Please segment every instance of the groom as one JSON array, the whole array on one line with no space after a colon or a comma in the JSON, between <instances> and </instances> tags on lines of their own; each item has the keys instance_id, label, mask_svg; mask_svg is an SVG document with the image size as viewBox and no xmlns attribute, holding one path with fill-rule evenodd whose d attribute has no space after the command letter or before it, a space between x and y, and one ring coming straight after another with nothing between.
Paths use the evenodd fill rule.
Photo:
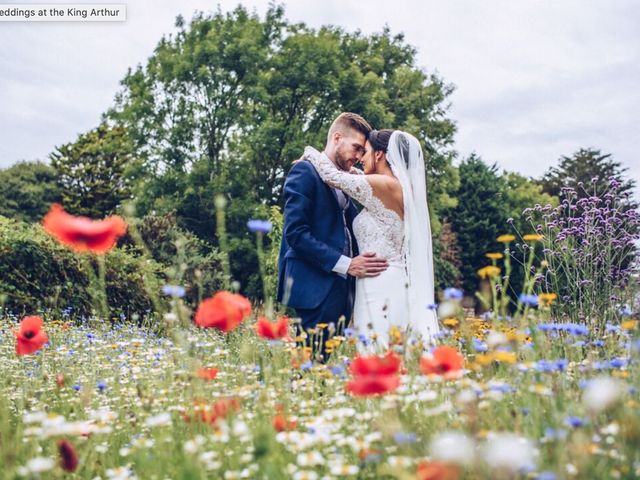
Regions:
<instances>
[{"instance_id":1,"label":"groom","mask_svg":"<svg viewBox=\"0 0 640 480\"><path fill-rule=\"evenodd\" d=\"M337 321L344 315L344 323L348 323L351 316L355 287L354 277L377 276L388 267L387 259L376 257L375 253L369 252L358 255L357 246L352 231L352 222L358 212L350 199L344 193L325 184L309 161L299 161L291 168L284 186L284 227L279 259L278 301L295 309L303 330L315 329L318 324L333 324L336 330L344 326ZM330 126L324 153L341 170L348 171L361 159L365 151L366 140L371 128L365 119L354 113L345 112L339 115ZM324 327L314 335L308 335L307 344L326 361L327 357L324 345L329 336L329 329Z\"/></svg>"}]
</instances>

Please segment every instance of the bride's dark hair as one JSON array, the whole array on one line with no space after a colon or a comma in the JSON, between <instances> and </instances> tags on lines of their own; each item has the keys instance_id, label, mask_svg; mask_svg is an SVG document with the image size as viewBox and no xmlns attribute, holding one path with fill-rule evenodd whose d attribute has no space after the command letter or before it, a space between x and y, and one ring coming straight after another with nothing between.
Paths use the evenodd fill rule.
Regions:
<instances>
[{"instance_id":1,"label":"bride's dark hair","mask_svg":"<svg viewBox=\"0 0 640 480\"><path fill-rule=\"evenodd\" d=\"M372 146L375 151L382 151L386 153L388 149L389 141L391 136L394 131L393 129L382 129L380 130L373 130L368 134L368 139Z\"/></svg>"}]
</instances>

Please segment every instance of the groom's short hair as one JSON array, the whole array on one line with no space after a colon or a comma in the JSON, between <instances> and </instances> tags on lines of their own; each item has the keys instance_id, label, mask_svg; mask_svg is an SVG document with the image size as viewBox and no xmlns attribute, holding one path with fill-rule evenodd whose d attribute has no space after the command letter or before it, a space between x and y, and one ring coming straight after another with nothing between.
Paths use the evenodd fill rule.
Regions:
<instances>
[{"instance_id":1,"label":"groom's short hair","mask_svg":"<svg viewBox=\"0 0 640 480\"><path fill-rule=\"evenodd\" d=\"M345 132L343 130L351 129L361 133L367 138L372 128L368 122L361 116L355 113L349 112L343 112L333 122L329 130L328 139L337 131Z\"/></svg>"}]
</instances>

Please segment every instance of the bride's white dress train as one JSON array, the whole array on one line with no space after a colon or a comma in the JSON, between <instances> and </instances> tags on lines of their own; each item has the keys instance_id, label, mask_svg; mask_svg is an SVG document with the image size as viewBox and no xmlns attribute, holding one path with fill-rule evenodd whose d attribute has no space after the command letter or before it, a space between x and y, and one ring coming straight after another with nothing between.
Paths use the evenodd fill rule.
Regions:
<instances>
[{"instance_id":1,"label":"bride's white dress train","mask_svg":"<svg viewBox=\"0 0 640 480\"><path fill-rule=\"evenodd\" d=\"M338 188L364 206L353 222L353 230L360 252L373 252L389 261L389 268L376 277L357 278L353 322L354 330L366 337L367 341L360 345L361 350L375 350L388 348L390 327L396 327L402 332L431 345L439 329L437 318L432 306L434 302L432 257L430 231L418 232L407 232L406 222L394 211L385 207L382 201L373 194L373 190L364 175L351 174L338 169L327 156L308 146L304 155L314 166L325 183ZM412 211L413 195L412 187L403 185L403 192L405 207L405 219L410 216L414 228L416 212ZM420 257L416 257L415 246L423 246ZM418 239L414 236L423 234L430 237ZM415 267L421 267L417 276ZM419 266L410 262L420 262ZM424 209L427 216L425 199Z\"/></svg>"}]
</instances>

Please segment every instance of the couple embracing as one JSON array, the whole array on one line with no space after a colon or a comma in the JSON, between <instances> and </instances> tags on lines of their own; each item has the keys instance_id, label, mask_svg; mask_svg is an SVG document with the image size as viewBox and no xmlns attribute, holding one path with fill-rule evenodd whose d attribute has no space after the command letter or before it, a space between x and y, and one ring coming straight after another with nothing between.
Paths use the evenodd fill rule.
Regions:
<instances>
[{"instance_id":1,"label":"couple embracing","mask_svg":"<svg viewBox=\"0 0 640 480\"><path fill-rule=\"evenodd\" d=\"M279 260L278 301L293 308L301 321L298 329L318 332L306 338L318 341L312 348L326 360L324 344L332 333L338 334L351 322L360 339L359 348L363 350L383 350L388 347L390 328L395 327L410 338L430 344L439 330L434 304L434 281L431 233L427 203L424 162L420 142L410 134L397 130L373 130L364 118L354 113L344 112L330 126L324 151L307 146L302 159L293 165L284 185L284 228ZM354 168L356 163L362 164L363 171ZM354 200L363 206L359 213ZM330 327L317 329L318 325Z\"/></svg>"}]
</instances>

